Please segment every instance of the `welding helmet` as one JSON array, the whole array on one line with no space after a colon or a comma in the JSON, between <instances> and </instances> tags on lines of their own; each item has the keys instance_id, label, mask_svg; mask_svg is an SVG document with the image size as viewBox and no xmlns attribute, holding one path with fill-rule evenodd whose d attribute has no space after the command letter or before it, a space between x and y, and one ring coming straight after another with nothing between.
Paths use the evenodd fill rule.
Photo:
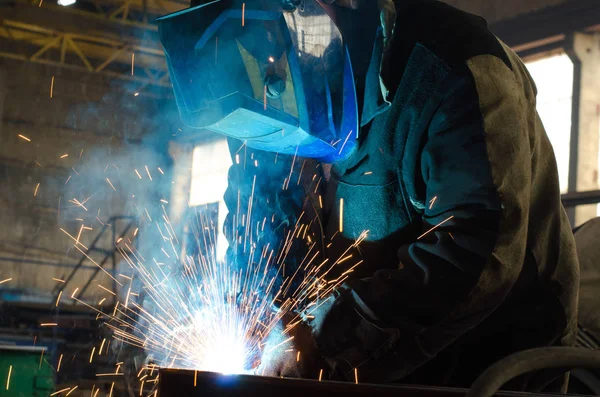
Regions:
<instances>
[{"instance_id":1,"label":"welding helmet","mask_svg":"<svg viewBox=\"0 0 600 397\"><path fill-rule=\"evenodd\" d=\"M160 38L163 45L178 107L183 122L190 127L205 129L244 141L250 148L313 158L332 163L347 156L355 146L358 133L358 114L354 79L349 55L341 34L332 17L333 12L330 6L319 0L216 0L165 16L158 20Z\"/></svg>"}]
</instances>

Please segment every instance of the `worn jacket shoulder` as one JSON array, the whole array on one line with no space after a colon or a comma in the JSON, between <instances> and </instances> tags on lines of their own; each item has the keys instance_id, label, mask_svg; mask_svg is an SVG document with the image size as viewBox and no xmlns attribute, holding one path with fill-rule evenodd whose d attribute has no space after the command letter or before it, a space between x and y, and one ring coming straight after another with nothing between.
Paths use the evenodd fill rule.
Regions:
<instances>
[{"instance_id":1,"label":"worn jacket shoulder","mask_svg":"<svg viewBox=\"0 0 600 397\"><path fill-rule=\"evenodd\" d=\"M451 68L463 65L471 58L481 55L491 55L500 58L508 68L512 69L512 64L501 43L495 35L490 31L484 18L465 12L436 0L404 0L397 3L398 16L390 58L391 64L390 72L395 76L389 76L391 81L399 82L403 73L399 72L404 70L416 44L422 45Z\"/></svg>"}]
</instances>

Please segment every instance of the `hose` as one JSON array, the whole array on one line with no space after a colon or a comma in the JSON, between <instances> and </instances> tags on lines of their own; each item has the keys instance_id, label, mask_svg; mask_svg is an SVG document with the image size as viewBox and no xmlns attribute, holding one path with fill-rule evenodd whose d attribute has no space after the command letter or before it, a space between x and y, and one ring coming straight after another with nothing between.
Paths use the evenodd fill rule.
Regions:
<instances>
[{"instance_id":1,"label":"hose","mask_svg":"<svg viewBox=\"0 0 600 397\"><path fill-rule=\"evenodd\" d=\"M509 356L499 361L486 370L473 384L466 397L491 397L508 381L518 376L534 371L545 369L563 369L567 371L575 368L600 369L600 352L597 351L571 347L551 347L526 350Z\"/></svg>"}]
</instances>

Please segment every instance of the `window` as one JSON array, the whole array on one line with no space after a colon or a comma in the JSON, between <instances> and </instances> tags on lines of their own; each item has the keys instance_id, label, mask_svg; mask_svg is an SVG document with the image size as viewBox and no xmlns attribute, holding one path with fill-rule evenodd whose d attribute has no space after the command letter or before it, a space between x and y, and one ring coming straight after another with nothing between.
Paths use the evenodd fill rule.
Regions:
<instances>
[{"instance_id":1,"label":"window","mask_svg":"<svg viewBox=\"0 0 600 397\"><path fill-rule=\"evenodd\" d=\"M565 54L561 54L526 63L527 67L535 82L538 89L537 104L537 109L553 147L557 161L561 192L566 194L568 186L570 147L573 76L573 65L569 57Z\"/></svg>"},{"instance_id":2,"label":"window","mask_svg":"<svg viewBox=\"0 0 600 397\"><path fill-rule=\"evenodd\" d=\"M211 204L218 204L217 255L217 259L222 260L225 256L227 248L227 242L223 233L223 225L227 211L223 198L223 196L227 188L227 177L229 168L232 164L226 139L214 142L198 145L193 152L189 206L194 207Z\"/></svg>"}]
</instances>

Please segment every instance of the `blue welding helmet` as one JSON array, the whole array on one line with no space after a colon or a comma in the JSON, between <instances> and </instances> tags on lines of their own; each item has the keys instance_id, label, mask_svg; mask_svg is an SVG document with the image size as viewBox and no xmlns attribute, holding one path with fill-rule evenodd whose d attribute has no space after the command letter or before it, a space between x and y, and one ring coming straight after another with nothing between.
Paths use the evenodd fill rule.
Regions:
<instances>
[{"instance_id":1,"label":"blue welding helmet","mask_svg":"<svg viewBox=\"0 0 600 397\"><path fill-rule=\"evenodd\" d=\"M330 163L346 157L355 146L358 133L358 114L354 79L349 55L341 34L333 19L331 7L319 0L216 0L165 16L158 20L159 34L165 50L169 71L181 117L184 123L193 128L205 129L245 141L250 148L319 159Z\"/></svg>"}]
</instances>

